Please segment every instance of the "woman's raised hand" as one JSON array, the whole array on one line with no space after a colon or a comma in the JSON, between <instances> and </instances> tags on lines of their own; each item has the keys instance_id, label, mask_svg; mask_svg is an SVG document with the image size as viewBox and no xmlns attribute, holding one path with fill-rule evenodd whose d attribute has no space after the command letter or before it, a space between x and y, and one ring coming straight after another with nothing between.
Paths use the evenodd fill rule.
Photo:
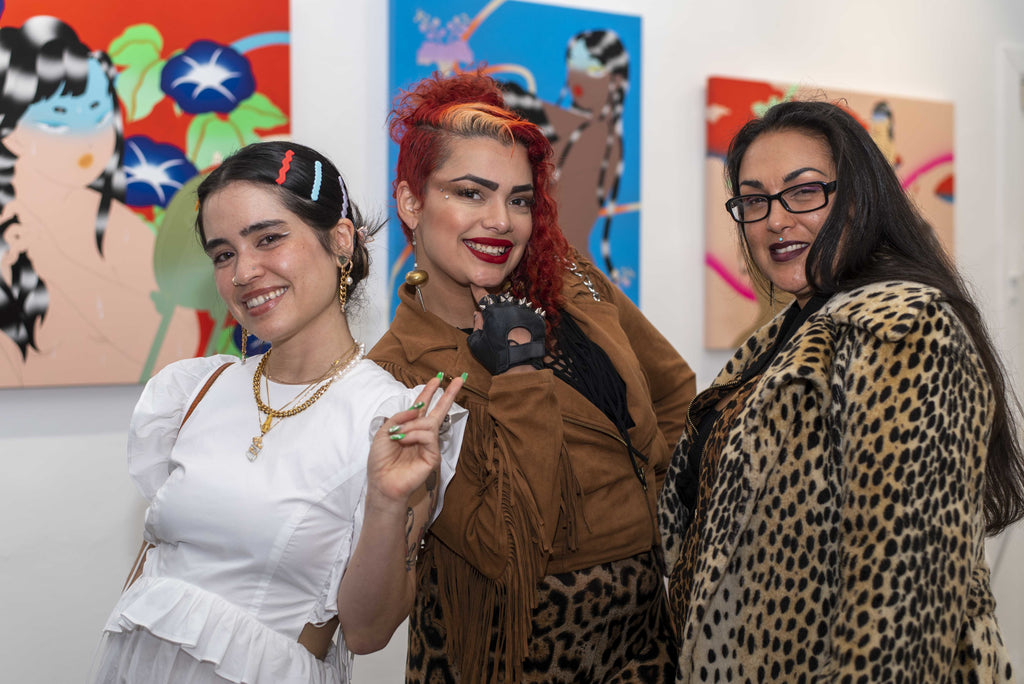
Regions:
<instances>
[{"instance_id":1,"label":"woman's raised hand","mask_svg":"<svg viewBox=\"0 0 1024 684\"><path fill-rule=\"evenodd\" d=\"M437 376L428 382L411 407L394 415L384 423L374 436L368 459L368 487L385 500L396 505L405 506L410 495L427 480L428 476L438 468L440 463L440 432L442 424L463 384L462 377L454 378L433 408L427 413L427 408L441 381Z\"/></svg>"},{"instance_id":2,"label":"woman's raised hand","mask_svg":"<svg viewBox=\"0 0 1024 684\"><path fill-rule=\"evenodd\" d=\"M492 375L527 372L539 367L545 354L545 342L546 328L542 311L533 309L523 298L517 301L509 294L493 295L476 285L470 286L477 307L473 315L474 329L470 334L467 342L472 354Z\"/></svg>"}]
</instances>

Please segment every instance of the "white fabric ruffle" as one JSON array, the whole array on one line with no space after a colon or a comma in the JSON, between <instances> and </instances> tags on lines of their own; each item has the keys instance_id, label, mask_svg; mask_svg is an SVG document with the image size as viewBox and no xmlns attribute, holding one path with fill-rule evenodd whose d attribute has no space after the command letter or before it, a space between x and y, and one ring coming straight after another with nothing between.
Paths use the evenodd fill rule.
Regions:
<instances>
[{"instance_id":1,"label":"white fabric ruffle","mask_svg":"<svg viewBox=\"0 0 1024 684\"><path fill-rule=\"evenodd\" d=\"M130 680L155 684L201 681L264 684L276 683L329 684L346 681L351 668L351 656L342 642L340 650L334 647L322 662L298 643L271 629L230 602L186 582L164 577L140 577L122 596L105 627L107 634L99 657L95 681L104 683L107 672L132 673ZM193 661L210 664L198 668Z\"/></svg>"}]
</instances>

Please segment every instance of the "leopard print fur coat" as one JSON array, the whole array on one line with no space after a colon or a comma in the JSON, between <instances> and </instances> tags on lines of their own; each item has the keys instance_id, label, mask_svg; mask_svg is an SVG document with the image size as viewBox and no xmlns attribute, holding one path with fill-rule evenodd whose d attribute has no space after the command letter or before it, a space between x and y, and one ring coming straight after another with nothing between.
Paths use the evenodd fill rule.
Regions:
<instances>
[{"instance_id":1,"label":"leopard print fur coat","mask_svg":"<svg viewBox=\"0 0 1024 684\"><path fill-rule=\"evenodd\" d=\"M723 449L702 535L689 609L683 617L677 681L1005 682L1014 679L997 625L984 551L983 481L994 399L981 360L961 323L937 290L914 283L890 281L835 295L800 327L760 377ZM676 448L659 504L659 520L668 570L674 566L690 515L680 494L687 488L687 434ZM755 333L735 354L714 382L718 386L738 380L747 365L771 347L783 315Z\"/></svg>"}]
</instances>

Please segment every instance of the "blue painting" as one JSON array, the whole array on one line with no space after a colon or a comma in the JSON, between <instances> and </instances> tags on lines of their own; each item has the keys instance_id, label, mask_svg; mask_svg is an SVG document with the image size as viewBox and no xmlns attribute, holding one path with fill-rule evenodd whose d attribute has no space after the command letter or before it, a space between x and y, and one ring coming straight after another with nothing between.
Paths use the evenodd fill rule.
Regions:
<instances>
[{"instance_id":1,"label":"blue painting","mask_svg":"<svg viewBox=\"0 0 1024 684\"><path fill-rule=\"evenodd\" d=\"M559 223L571 244L600 267L633 301L639 303L641 18L637 16L581 10L510 0L391 0L390 92L392 96L433 72L455 73L485 64L488 73L504 85L507 104L541 127L552 143L558 174ZM413 262L396 216L389 225L389 290L397 307L396 289ZM390 143L389 167L393 170L397 161L397 146Z\"/></svg>"}]
</instances>

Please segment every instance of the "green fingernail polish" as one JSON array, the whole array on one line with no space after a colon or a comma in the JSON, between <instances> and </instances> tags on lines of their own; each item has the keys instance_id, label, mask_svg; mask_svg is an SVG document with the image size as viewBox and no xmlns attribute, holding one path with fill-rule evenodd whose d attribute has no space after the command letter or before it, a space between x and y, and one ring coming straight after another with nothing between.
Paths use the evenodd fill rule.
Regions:
<instances>
[{"instance_id":1,"label":"green fingernail polish","mask_svg":"<svg viewBox=\"0 0 1024 684\"><path fill-rule=\"evenodd\" d=\"M397 432L401 429L401 425L394 425L388 429L389 434L393 434Z\"/></svg>"},{"instance_id":2,"label":"green fingernail polish","mask_svg":"<svg viewBox=\"0 0 1024 684\"><path fill-rule=\"evenodd\" d=\"M468 376L468 372L463 372L460 376L464 383L467 380Z\"/></svg>"},{"instance_id":3,"label":"green fingernail polish","mask_svg":"<svg viewBox=\"0 0 1024 684\"><path fill-rule=\"evenodd\" d=\"M444 372L442 371L440 372L438 372L436 377L437 377L438 380L443 380L444 376Z\"/></svg>"},{"instance_id":4,"label":"green fingernail polish","mask_svg":"<svg viewBox=\"0 0 1024 684\"><path fill-rule=\"evenodd\" d=\"M418 401L411 406L410 409L420 409L424 407L425 406L424 402L420 401Z\"/></svg>"},{"instance_id":5,"label":"green fingernail polish","mask_svg":"<svg viewBox=\"0 0 1024 684\"><path fill-rule=\"evenodd\" d=\"M404 433L397 433L399 434L394 434L390 436L390 439L395 441L404 439L405 435Z\"/></svg>"}]
</instances>

